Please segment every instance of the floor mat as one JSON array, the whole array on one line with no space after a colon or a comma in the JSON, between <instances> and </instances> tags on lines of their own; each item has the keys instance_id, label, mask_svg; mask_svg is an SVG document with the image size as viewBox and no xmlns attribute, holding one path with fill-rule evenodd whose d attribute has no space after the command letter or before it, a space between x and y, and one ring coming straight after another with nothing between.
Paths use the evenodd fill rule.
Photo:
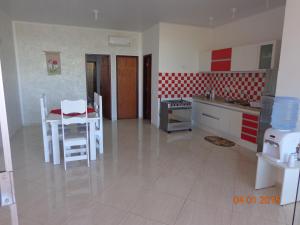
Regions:
<instances>
[{"instance_id":1,"label":"floor mat","mask_svg":"<svg viewBox=\"0 0 300 225\"><path fill-rule=\"evenodd\" d=\"M235 146L235 143L231 141L221 137L215 136L206 136L204 139L209 142L215 145L225 147L231 147Z\"/></svg>"}]
</instances>

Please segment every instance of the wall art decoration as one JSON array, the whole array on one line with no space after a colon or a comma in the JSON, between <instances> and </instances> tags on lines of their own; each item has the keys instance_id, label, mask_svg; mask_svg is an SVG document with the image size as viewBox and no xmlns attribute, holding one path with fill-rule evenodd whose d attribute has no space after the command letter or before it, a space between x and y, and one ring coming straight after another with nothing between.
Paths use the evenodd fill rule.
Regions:
<instances>
[{"instance_id":1,"label":"wall art decoration","mask_svg":"<svg viewBox=\"0 0 300 225\"><path fill-rule=\"evenodd\" d=\"M60 56L60 52L53 52L45 51L48 75L60 75L61 73L61 65Z\"/></svg>"}]
</instances>

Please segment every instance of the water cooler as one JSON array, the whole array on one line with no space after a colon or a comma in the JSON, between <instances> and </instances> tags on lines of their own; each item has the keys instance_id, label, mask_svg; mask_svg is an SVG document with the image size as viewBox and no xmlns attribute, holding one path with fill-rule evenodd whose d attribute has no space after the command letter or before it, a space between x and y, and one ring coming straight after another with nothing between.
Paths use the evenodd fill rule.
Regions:
<instances>
[{"instance_id":1,"label":"water cooler","mask_svg":"<svg viewBox=\"0 0 300 225\"><path fill-rule=\"evenodd\" d=\"M289 158L290 154L295 153L296 153L296 149L298 145L300 142L300 132L290 131L281 130L272 128L268 128L270 129L267 129L264 136L263 151L263 155L269 159L275 162L287 163Z\"/></svg>"},{"instance_id":2,"label":"water cooler","mask_svg":"<svg viewBox=\"0 0 300 225\"><path fill-rule=\"evenodd\" d=\"M300 191L298 188L298 182L300 167L300 161L297 161L297 148L300 142L300 133L297 129L297 124L299 116L299 99L291 97L276 97L272 109L272 123L271 121L272 128L267 129L264 135L262 153L257 153L258 159L256 177L255 189L261 189L274 186L277 182L281 183L280 205L289 204L300 200ZM295 196L298 192L298 197ZM277 170L281 171L279 174Z\"/></svg>"}]
</instances>

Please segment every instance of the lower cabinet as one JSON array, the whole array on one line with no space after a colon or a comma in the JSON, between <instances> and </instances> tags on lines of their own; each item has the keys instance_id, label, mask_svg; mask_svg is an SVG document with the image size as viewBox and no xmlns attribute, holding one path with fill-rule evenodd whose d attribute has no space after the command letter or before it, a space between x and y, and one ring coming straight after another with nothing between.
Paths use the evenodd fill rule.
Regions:
<instances>
[{"instance_id":1,"label":"lower cabinet","mask_svg":"<svg viewBox=\"0 0 300 225\"><path fill-rule=\"evenodd\" d=\"M256 144L257 142L257 138L259 123L259 118L258 116L249 114L243 113L242 124L241 135L241 139Z\"/></svg>"},{"instance_id":2,"label":"lower cabinet","mask_svg":"<svg viewBox=\"0 0 300 225\"><path fill-rule=\"evenodd\" d=\"M229 113L229 127L228 131L231 136L238 137L240 136L242 124L242 113L237 111L229 110L228 109Z\"/></svg>"},{"instance_id":3,"label":"lower cabinet","mask_svg":"<svg viewBox=\"0 0 300 225\"><path fill-rule=\"evenodd\" d=\"M194 125L200 128L208 128L209 130L219 132L224 135L232 138L240 144L253 150L256 151L256 144L258 129L258 124L259 118L257 115L253 115L237 111L203 103L197 102L193 102L193 121Z\"/></svg>"},{"instance_id":4,"label":"lower cabinet","mask_svg":"<svg viewBox=\"0 0 300 225\"><path fill-rule=\"evenodd\" d=\"M240 112L235 111L216 106L211 105L197 102L198 103L194 103L193 108L193 120L195 125L199 127L203 127L204 126L211 129L223 132L229 133L230 135L239 137L240 136L242 116L242 113Z\"/></svg>"}]
</instances>

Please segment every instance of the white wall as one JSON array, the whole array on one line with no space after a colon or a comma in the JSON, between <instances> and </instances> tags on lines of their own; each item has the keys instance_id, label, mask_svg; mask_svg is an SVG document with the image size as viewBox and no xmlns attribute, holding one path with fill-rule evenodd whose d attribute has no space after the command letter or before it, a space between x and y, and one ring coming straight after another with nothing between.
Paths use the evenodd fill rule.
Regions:
<instances>
[{"instance_id":1,"label":"white wall","mask_svg":"<svg viewBox=\"0 0 300 225\"><path fill-rule=\"evenodd\" d=\"M22 125L19 97L18 79L17 74L14 43L13 35L12 24L10 19L4 12L0 10L0 58L2 63L4 88L5 92L6 105L8 117L8 123L10 135L13 135Z\"/></svg>"},{"instance_id":2,"label":"white wall","mask_svg":"<svg viewBox=\"0 0 300 225\"><path fill-rule=\"evenodd\" d=\"M215 27L214 29L182 25L163 23L158 24L160 28L159 39L159 72L195 72L199 71L199 52L206 52L207 50L238 46L242 45L255 44L273 40L281 40L283 27L285 7L279 7L250 17L244 18L222 26Z\"/></svg>"},{"instance_id":3,"label":"white wall","mask_svg":"<svg viewBox=\"0 0 300 225\"><path fill-rule=\"evenodd\" d=\"M19 67L19 74L21 86L21 101L24 123L27 124L39 122L39 111L36 107L39 97L44 91L47 95L51 106L57 105L62 98L85 98L85 74L84 57L85 53L106 54L111 54L112 71L112 107L113 119L116 119L116 62L115 55L119 54L130 55L141 55L152 54L152 123L158 125L158 109L157 94L158 72L199 72L199 53L207 50L262 42L281 38L284 13L284 6L257 15L239 20L229 24L212 29L164 23L159 23L142 33L75 27L19 22L14 23ZM62 76L47 76L44 52L45 50L60 51L62 62ZM113 34L129 36L134 39L134 45L130 48L112 48L107 45L108 34ZM143 61L141 56L139 62L140 67L139 92L139 116L142 117L142 71ZM70 85L65 86L66 82Z\"/></svg>"},{"instance_id":4,"label":"white wall","mask_svg":"<svg viewBox=\"0 0 300 225\"><path fill-rule=\"evenodd\" d=\"M112 101L112 119L116 119L117 112L116 95L116 55L131 55L140 56L141 52L141 37L140 33L101 29L97 29L78 27L31 23L22 22L14 22L19 73L20 82L21 100L24 124L26 125L40 122L39 98L43 92L48 96L49 107L59 106L61 99L71 99L86 98L86 83L85 60L85 54L107 54L111 55L111 79ZM57 51L61 52L62 75L48 76L46 66L45 55L44 51ZM116 35L130 37L132 40L132 47L113 47L108 45L108 35ZM139 75L141 77L141 72L142 64L140 63ZM139 77L139 80L143 79Z\"/></svg>"},{"instance_id":5,"label":"white wall","mask_svg":"<svg viewBox=\"0 0 300 225\"><path fill-rule=\"evenodd\" d=\"M157 97L158 91L158 76L159 72L197 72L199 67L199 52L211 48L211 29L198 27L164 23L159 23L143 32L143 55L152 54L152 98L151 105L152 109L151 114L151 122L157 126L159 125L159 102Z\"/></svg>"},{"instance_id":6,"label":"white wall","mask_svg":"<svg viewBox=\"0 0 300 225\"><path fill-rule=\"evenodd\" d=\"M143 32L142 36L143 44L143 55L153 54L152 55L152 73L151 86L152 90L151 99L151 123L157 126L158 126L158 108L157 101L158 85L159 63L159 46L160 42L159 37L160 27L159 29L159 24L154 25L154 26Z\"/></svg>"},{"instance_id":7,"label":"white wall","mask_svg":"<svg viewBox=\"0 0 300 225\"><path fill-rule=\"evenodd\" d=\"M238 20L237 21L214 28L213 33L214 39L214 43L213 45L214 49L243 45L259 43L272 40L280 40L282 36L285 7L279 7L259 14Z\"/></svg>"},{"instance_id":8,"label":"white wall","mask_svg":"<svg viewBox=\"0 0 300 225\"><path fill-rule=\"evenodd\" d=\"M160 23L159 54L159 72L197 72L199 69L199 53L206 50L211 49L212 45L212 34L211 29L207 28L203 28L192 26L178 25L176 24Z\"/></svg>"},{"instance_id":9,"label":"white wall","mask_svg":"<svg viewBox=\"0 0 300 225\"><path fill-rule=\"evenodd\" d=\"M300 81L299 66L300 60L299 56L300 54L300 31L299 27L300 15L299 13L300 9L300 0L287 0L283 34L281 52L277 85L276 95L300 97L300 86L299 88Z\"/></svg>"},{"instance_id":10,"label":"white wall","mask_svg":"<svg viewBox=\"0 0 300 225\"><path fill-rule=\"evenodd\" d=\"M241 19L225 25L214 28L206 28L164 23L159 23L159 52L158 57L159 61L158 70L160 72L199 72L200 58L204 52L209 58L208 50L221 48L260 43L273 40L280 40L282 35L285 7L279 7L253 16ZM152 103L152 107L155 106L155 110L151 113L157 115L157 120L154 124L158 124L159 116L159 108L157 98L157 88L154 94L153 94L156 99L156 104ZM143 40L143 44L145 45L147 41ZM157 86L157 81L153 84Z\"/></svg>"}]
</instances>

